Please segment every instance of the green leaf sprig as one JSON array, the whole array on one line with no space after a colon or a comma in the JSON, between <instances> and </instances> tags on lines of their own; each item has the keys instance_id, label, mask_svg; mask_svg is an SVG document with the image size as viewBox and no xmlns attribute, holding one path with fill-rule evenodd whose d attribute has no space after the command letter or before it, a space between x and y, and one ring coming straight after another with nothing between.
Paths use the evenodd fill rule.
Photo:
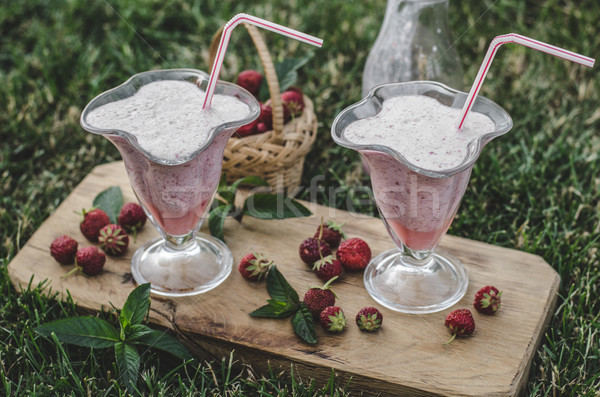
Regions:
<instances>
[{"instance_id":1,"label":"green leaf sprig","mask_svg":"<svg viewBox=\"0 0 600 397\"><path fill-rule=\"evenodd\" d=\"M279 84L280 91L283 92L295 84L298 77L298 70L303 66L314 56L314 52L309 52L305 56L298 58L287 58L277 62L274 65ZM258 96L262 102L265 102L270 96L268 85L264 78L260 87Z\"/></svg>"},{"instance_id":2,"label":"green leaf sprig","mask_svg":"<svg viewBox=\"0 0 600 397\"><path fill-rule=\"evenodd\" d=\"M104 211L108 216L112 224L113 223L117 223L117 219L124 202L122 192L119 186L111 186L98 194L93 201L93 207L98 208Z\"/></svg>"},{"instance_id":3,"label":"green leaf sprig","mask_svg":"<svg viewBox=\"0 0 600 397\"><path fill-rule=\"evenodd\" d=\"M139 286L131 292L119 314L119 330L106 320L91 316L60 319L37 327L34 331L46 337L54 336L60 341L84 347L97 348L105 348L114 347L115 353L115 358L121 381L129 392L134 393L139 374L140 355L135 347L141 345L165 351L183 360L187 360L192 357L189 351L175 338L161 331L151 329L142 323L147 317L150 306L150 284L146 283Z\"/></svg>"},{"instance_id":4,"label":"green leaf sprig","mask_svg":"<svg viewBox=\"0 0 600 397\"><path fill-rule=\"evenodd\" d=\"M267 301L267 305L263 306L248 314L253 317L274 318L284 318L292 316L292 324L295 334L308 344L315 344L317 341L317 335L312 316L308 308L304 303L300 301L297 293L278 270L276 266L272 265L267 276L267 290L271 298Z\"/></svg>"},{"instance_id":5,"label":"green leaf sprig","mask_svg":"<svg viewBox=\"0 0 600 397\"><path fill-rule=\"evenodd\" d=\"M226 185L225 175L223 175L219 184L217 191L218 197L214 200L212 208L209 213L208 218L210 234L224 241L223 230L225 220L227 216L232 216L240 223L244 215L251 216L260 219L281 219L311 216L312 212L296 200L279 194L261 193L256 193L247 197L244 202L242 208L237 208L235 204L235 198L240 185L261 186L268 186L268 183L262 178L255 176L249 176L236 180L230 185Z\"/></svg>"}]
</instances>

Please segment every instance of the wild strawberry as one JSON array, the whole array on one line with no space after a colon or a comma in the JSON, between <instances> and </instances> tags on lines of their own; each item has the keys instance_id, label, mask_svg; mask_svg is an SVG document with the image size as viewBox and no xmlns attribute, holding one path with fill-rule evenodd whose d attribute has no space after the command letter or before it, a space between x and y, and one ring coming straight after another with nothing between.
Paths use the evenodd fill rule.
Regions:
<instances>
[{"instance_id":1,"label":"wild strawberry","mask_svg":"<svg viewBox=\"0 0 600 397\"><path fill-rule=\"evenodd\" d=\"M299 248L299 254L302 260L308 265L312 267L316 261L322 258L331 254L331 248L324 240L320 240L315 238L308 238L302 242Z\"/></svg>"},{"instance_id":2,"label":"wild strawberry","mask_svg":"<svg viewBox=\"0 0 600 397\"><path fill-rule=\"evenodd\" d=\"M381 313L377 308L373 307L363 307L358 313L356 317L356 322L359 328L364 331L373 332L377 330L381 327L382 323L383 317Z\"/></svg>"},{"instance_id":3,"label":"wild strawberry","mask_svg":"<svg viewBox=\"0 0 600 397\"><path fill-rule=\"evenodd\" d=\"M474 305L475 309L481 313L489 315L493 314L500 308L501 304L501 292L496 288L492 286L485 286L480 289L476 294L474 300Z\"/></svg>"},{"instance_id":4,"label":"wild strawberry","mask_svg":"<svg viewBox=\"0 0 600 397\"><path fill-rule=\"evenodd\" d=\"M334 333L338 333L343 331L347 325L347 322L344 314L341 308L336 306L329 306L324 308L320 314L319 318L321 326L327 331Z\"/></svg>"},{"instance_id":5,"label":"wild strawberry","mask_svg":"<svg viewBox=\"0 0 600 397\"><path fill-rule=\"evenodd\" d=\"M258 120L263 123L267 129L268 130L272 129L272 117L273 117L271 105L269 101L268 103L261 103L260 106L260 114Z\"/></svg>"},{"instance_id":6,"label":"wild strawberry","mask_svg":"<svg viewBox=\"0 0 600 397\"><path fill-rule=\"evenodd\" d=\"M262 84L263 76L261 73L255 70L245 70L240 72L237 78L237 84L248 91L256 97L258 96L261 84Z\"/></svg>"},{"instance_id":7,"label":"wild strawberry","mask_svg":"<svg viewBox=\"0 0 600 397\"><path fill-rule=\"evenodd\" d=\"M256 134L260 134L265 132L269 130L269 129L263 122L259 121L256 126Z\"/></svg>"},{"instance_id":8,"label":"wild strawberry","mask_svg":"<svg viewBox=\"0 0 600 397\"><path fill-rule=\"evenodd\" d=\"M118 256L124 254L128 247L129 241L129 236L121 225L110 224L103 227L100 231L98 239L101 248L109 255Z\"/></svg>"},{"instance_id":9,"label":"wild strawberry","mask_svg":"<svg viewBox=\"0 0 600 397\"><path fill-rule=\"evenodd\" d=\"M299 88L295 87L287 90L281 94L281 98L284 105L289 111L291 116L296 117L301 115L305 106L302 92Z\"/></svg>"},{"instance_id":10,"label":"wild strawberry","mask_svg":"<svg viewBox=\"0 0 600 397\"><path fill-rule=\"evenodd\" d=\"M123 227L128 233L133 233L135 239L138 231L145 225L147 218L146 214L143 209L138 203L130 202L123 205L118 216L117 223Z\"/></svg>"},{"instance_id":11,"label":"wild strawberry","mask_svg":"<svg viewBox=\"0 0 600 397\"><path fill-rule=\"evenodd\" d=\"M52 256L58 262L63 265L72 264L74 261L78 246L77 241L70 237L62 234L62 236L55 238L52 242L50 246L50 252Z\"/></svg>"},{"instance_id":12,"label":"wild strawberry","mask_svg":"<svg viewBox=\"0 0 600 397\"><path fill-rule=\"evenodd\" d=\"M325 241L329 244L332 249L338 247L341 241L345 236L341 229L344 224L339 224L332 221L329 221L324 224L322 222L317 229L314 236L316 238L320 238Z\"/></svg>"},{"instance_id":13,"label":"wild strawberry","mask_svg":"<svg viewBox=\"0 0 600 397\"><path fill-rule=\"evenodd\" d=\"M267 260L261 253L255 252L257 253L249 253L244 256L241 260L238 266L238 269L242 276L247 280L254 281L258 281L265 277L269 270L273 262Z\"/></svg>"},{"instance_id":14,"label":"wild strawberry","mask_svg":"<svg viewBox=\"0 0 600 397\"><path fill-rule=\"evenodd\" d=\"M337 279L337 277L334 277L328 281L321 287L313 287L308 290L305 294L303 300L315 319L318 318L321 312L325 307L332 306L335 304L336 295L329 287L331 283Z\"/></svg>"},{"instance_id":15,"label":"wild strawberry","mask_svg":"<svg viewBox=\"0 0 600 397\"><path fill-rule=\"evenodd\" d=\"M91 276L99 274L102 270L106 260L106 255L94 246L88 246L78 250L75 257L75 268L64 275L61 278L67 277L73 273L80 270L84 273Z\"/></svg>"},{"instance_id":16,"label":"wild strawberry","mask_svg":"<svg viewBox=\"0 0 600 397\"><path fill-rule=\"evenodd\" d=\"M445 321L445 325L449 330L452 335L451 339L443 344L448 344L454 340L456 336L466 336L470 335L474 332L475 328L475 324L474 319L470 310L466 309L457 309L448 314Z\"/></svg>"},{"instance_id":17,"label":"wild strawberry","mask_svg":"<svg viewBox=\"0 0 600 397\"><path fill-rule=\"evenodd\" d=\"M364 270L370 261L371 259L371 252L370 248L366 242L359 238L352 238L342 242L340 245L336 254L337 258L341 263L344 269L352 271Z\"/></svg>"},{"instance_id":18,"label":"wild strawberry","mask_svg":"<svg viewBox=\"0 0 600 397\"><path fill-rule=\"evenodd\" d=\"M80 229L84 236L89 240L97 243L100 229L110 223L110 220L108 216L103 210L99 209L94 209L87 211L83 209L83 220L80 224Z\"/></svg>"},{"instance_id":19,"label":"wild strawberry","mask_svg":"<svg viewBox=\"0 0 600 397\"><path fill-rule=\"evenodd\" d=\"M327 281L334 277L342 275L343 268L340 262L331 255L329 255L318 260L314 263L313 270L317 277L324 281Z\"/></svg>"},{"instance_id":20,"label":"wild strawberry","mask_svg":"<svg viewBox=\"0 0 600 397\"><path fill-rule=\"evenodd\" d=\"M244 137L255 134L257 132L256 128L258 123L258 119L255 120L247 124L240 127L236 130L236 132L240 137Z\"/></svg>"},{"instance_id":21,"label":"wild strawberry","mask_svg":"<svg viewBox=\"0 0 600 397\"><path fill-rule=\"evenodd\" d=\"M289 123L287 122L291 120L291 115L290 110L284 103L282 107L283 109L283 120L284 124ZM271 126L272 129L272 103L271 99L270 99L265 102L265 105L269 108L271 112L269 116L271 119L270 124L266 124ZM262 121L265 121L267 116L264 117L266 118Z\"/></svg>"},{"instance_id":22,"label":"wild strawberry","mask_svg":"<svg viewBox=\"0 0 600 397\"><path fill-rule=\"evenodd\" d=\"M309 237L300 244L300 250L299 248L300 257L307 265L312 267L316 261L331 254L331 247L325 241L321 240L311 237Z\"/></svg>"}]
</instances>

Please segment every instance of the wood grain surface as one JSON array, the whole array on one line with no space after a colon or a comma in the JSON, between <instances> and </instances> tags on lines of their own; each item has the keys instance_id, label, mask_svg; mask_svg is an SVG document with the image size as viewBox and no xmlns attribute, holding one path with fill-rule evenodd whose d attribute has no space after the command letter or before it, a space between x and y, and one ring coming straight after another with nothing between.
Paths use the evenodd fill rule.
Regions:
<instances>
[{"instance_id":1,"label":"wood grain surface","mask_svg":"<svg viewBox=\"0 0 600 397\"><path fill-rule=\"evenodd\" d=\"M330 377L332 367L343 380L351 379L350 389L368 394L396 395L493 396L517 395L525 385L532 358L555 305L559 276L542 258L527 253L498 247L462 238L446 236L440 246L463 262L471 280L465 297L453 307L440 313L421 315L400 314L380 307L370 297L364 288L361 273L347 273L333 286L350 325L342 334L332 335L317 327L319 341L315 346L304 343L295 336L289 319L256 319L247 314L265 304L268 295L264 284L244 281L235 268L225 282L213 290L199 296L172 299L153 295L150 317L151 324L172 331L199 357L205 359L221 359L235 349L234 358L251 365L256 372L266 371L269 366L289 370L291 364L302 378L315 377L322 385ZM49 246L53 239L63 234L73 236L81 246L90 245L78 230L79 215L74 212L90 207L95 196L109 186L121 185L126 201L136 201L121 161L96 167L43 224L9 264L9 274L17 289L48 280L50 288L63 294L68 291L83 311L95 311L112 305L120 308L135 285L129 277L131 257L137 247L158 234L148 223L123 258L108 257L104 272L95 278L80 274L61 279L73 266L60 266L50 255ZM234 267L244 254L259 250L271 258L301 297L308 288L321 283L298 256L298 248L302 240L314 233L322 217L345 223L344 230L349 237L361 237L369 243L375 255L394 246L379 219L307 203L314 215L310 217L275 221L245 217L241 225L231 218L225 221L225 238L234 255ZM457 339L447 346L442 344L451 337L444 325L445 316L455 308L472 308L472 300L477 288L491 284L502 290L503 306L495 316L484 316L474 311L476 330L472 337ZM363 306L378 306L384 315L383 328L372 334L361 332L354 322L355 315Z\"/></svg>"}]
</instances>

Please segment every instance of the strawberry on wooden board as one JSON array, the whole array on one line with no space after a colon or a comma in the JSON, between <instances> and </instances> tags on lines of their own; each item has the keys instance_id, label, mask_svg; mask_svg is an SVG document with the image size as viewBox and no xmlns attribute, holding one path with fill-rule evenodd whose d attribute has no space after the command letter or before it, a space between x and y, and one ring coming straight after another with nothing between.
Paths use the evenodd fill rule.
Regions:
<instances>
[{"instance_id":1,"label":"strawberry on wooden board","mask_svg":"<svg viewBox=\"0 0 600 397\"><path fill-rule=\"evenodd\" d=\"M78 244L76 240L66 235L62 235L53 240L50 246L50 252L53 258L58 262L63 265L70 264L74 262L76 253L78 248Z\"/></svg>"},{"instance_id":2,"label":"strawberry on wooden board","mask_svg":"<svg viewBox=\"0 0 600 397\"><path fill-rule=\"evenodd\" d=\"M103 210L99 209L94 209L90 210L83 210L83 219L80 224L80 229L84 236L89 240L93 242L97 242L100 230L103 227L109 224L110 220L107 214Z\"/></svg>"},{"instance_id":3,"label":"strawberry on wooden board","mask_svg":"<svg viewBox=\"0 0 600 397\"><path fill-rule=\"evenodd\" d=\"M364 270L371 260L371 249L365 241L359 238L352 238L342 242L339 247L336 256L346 270L355 271Z\"/></svg>"}]
</instances>

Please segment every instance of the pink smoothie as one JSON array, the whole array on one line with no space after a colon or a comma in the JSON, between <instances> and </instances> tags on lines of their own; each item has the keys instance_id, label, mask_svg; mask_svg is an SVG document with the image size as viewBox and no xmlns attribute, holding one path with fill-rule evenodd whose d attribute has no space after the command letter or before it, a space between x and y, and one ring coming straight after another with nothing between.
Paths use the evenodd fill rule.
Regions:
<instances>
[{"instance_id":1,"label":"pink smoothie","mask_svg":"<svg viewBox=\"0 0 600 397\"><path fill-rule=\"evenodd\" d=\"M372 186L378 207L392 237L397 244L401 243L414 250L432 250L450 227L468 183L472 167L448 176L442 175L444 171L458 166L464 161L468 151L468 144L482 135L494 131L494 123L487 116L480 114L470 114L469 123L459 132L453 127L461 109L453 109L440 104L437 100L422 96L403 96L386 99L380 112L375 116L356 121L346 127L342 135L352 143L368 145L377 144L387 146L405 158L405 163L394 156L380 151L368 150L360 151L370 167ZM416 172L404 163L410 164L426 171Z\"/></svg>"},{"instance_id":2,"label":"pink smoothie","mask_svg":"<svg viewBox=\"0 0 600 397\"><path fill-rule=\"evenodd\" d=\"M250 111L246 104L231 96L214 95L211 110L202 110L204 94L195 84L183 81L166 80L154 82L144 86L131 97L106 104L92 111L87 120L90 125L98 128L123 130L132 134L141 148L137 148L126 139L117 135L109 136L121 154L128 172L130 182L139 200L145 208L152 221L165 233L172 236L184 236L200 226L218 185L225 145L235 130L231 129L219 133L205 149L196 155L196 151L206 143L212 130L225 122L239 120L248 116Z\"/></svg>"}]
</instances>

